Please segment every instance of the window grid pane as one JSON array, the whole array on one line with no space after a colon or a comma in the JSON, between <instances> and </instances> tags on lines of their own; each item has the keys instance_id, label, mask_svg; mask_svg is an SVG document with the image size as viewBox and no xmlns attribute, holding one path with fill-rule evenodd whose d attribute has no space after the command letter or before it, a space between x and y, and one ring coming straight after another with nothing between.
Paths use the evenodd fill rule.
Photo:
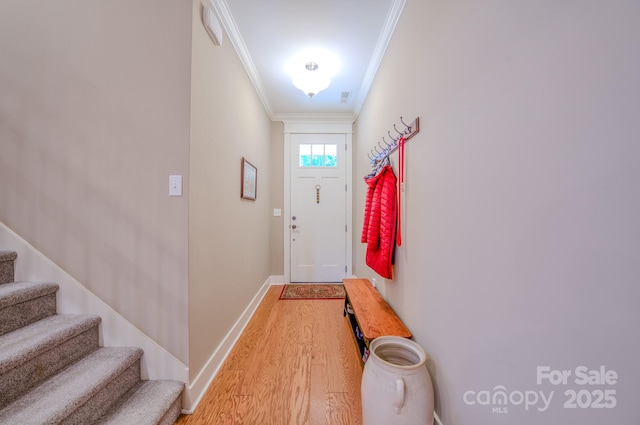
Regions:
<instances>
[{"instance_id":1,"label":"window grid pane","mask_svg":"<svg viewBox=\"0 0 640 425\"><path fill-rule=\"evenodd\" d=\"M324 160L324 145L320 144L313 144L312 147L312 166L317 167L323 166Z\"/></svg>"},{"instance_id":2,"label":"window grid pane","mask_svg":"<svg viewBox=\"0 0 640 425\"><path fill-rule=\"evenodd\" d=\"M299 165L301 167L307 167L311 166L311 145L309 144L300 144Z\"/></svg>"},{"instance_id":3,"label":"window grid pane","mask_svg":"<svg viewBox=\"0 0 640 425\"><path fill-rule=\"evenodd\" d=\"M299 144L299 167L337 167L337 144Z\"/></svg>"},{"instance_id":4,"label":"window grid pane","mask_svg":"<svg viewBox=\"0 0 640 425\"><path fill-rule=\"evenodd\" d=\"M328 144L326 145L325 146L325 161L324 166L327 167L336 167L337 165L337 145L333 144Z\"/></svg>"}]
</instances>

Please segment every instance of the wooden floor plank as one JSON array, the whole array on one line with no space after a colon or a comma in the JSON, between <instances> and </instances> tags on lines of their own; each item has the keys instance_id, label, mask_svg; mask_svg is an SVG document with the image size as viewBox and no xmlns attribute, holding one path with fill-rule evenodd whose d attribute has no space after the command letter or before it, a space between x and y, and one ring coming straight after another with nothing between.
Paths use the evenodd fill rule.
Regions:
<instances>
[{"instance_id":1,"label":"wooden floor plank","mask_svg":"<svg viewBox=\"0 0 640 425\"><path fill-rule=\"evenodd\" d=\"M355 347L350 339L349 328L342 314L343 300L277 300L283 286L272 286L267 293L202 400L192 415L181 415L176 425L222 424L227 425L253 424L330 425L340 424L361 425L360 386L362 367Z\"/></svg>"},{"instance_id":2,"label":"wooden floor plank","mask_svg":"<svg viewBox=\"0 0 640 425\"><path fill-rule=\"evenodd\" d=\"M191 415L181 415L175 424L194 424L219 423L213 420L220 415L220 412L230 412L233 408L233 394L241 376L243 371L237 370L226 370L219 372L200 403L197 410L198 422L192 422L191 419L196 419Z\"/></svg>"},{"instance_id":3,"label":"wooden floor plank","mask_svg":"<svg viewBox=\"0 0 640 425\"><path fill-rule=\"evenodd\" d=\"M269 386L276 377L283 360L282 358L284 354L280 347L284 340L282 340L282 330L286 325L283 308L275 308L277 302L272 309L266 321L261 325L262 332L259 336L252 352L248 353L242 367L243 373L240 383L236 389L236 395L255 395L264 385Z\"/></svg>"},{"instance_id":4,"label":"wooden floor plank","mask_svg":"<svg viewBox=\"0 0 640 425\"><path fill-rule=\"evenodd\" d=\"M332 425L330 420L331 416L331 402L330 397L331 395L328 390L328 384L325 364L317 363L312 363L311 370L311 379L310 384L311 388L310 395L310 419L309 423L312 425Z\"/></svg>"},{"instance_id":5,"label":"wooden floor plank","mask_svg":"<svg viewBox=\"0 0 640 425\"><path fill-rule=\"evenodd\" d=\"M317 302L314 308L315 313L311 321L312 331L313 363L314 364L326 365L331 343L329 342L331 334L330 318L333 310L331 305L337 302L334 300L327 300L323 302ZM339 300L340 304L342 304L342 300Z\"/></svg>"},{"instance_id":6,"label":"wooden floor plank","mask_svg":"<svg viewBox=\"0 0 640 425\"><path fill-rule=\"evenodd\" d=\"M226 400L226 404L221 408L212 424L221 425L239 425L245 423L246 417L246 413L248 410L252 400L253 396L233 396Z\"/></svg>"},{"instance_id":7,"label":"wooden floor plank","mask_svg":"<svg viewBox=\"0 0 640 425\"><path fill-rule=\"evenodd\" d=\"M271 288L266 293L251 319L245 328L241 336L233 348L223 366L232 369L243 369L248 363L248 358L254 354L256 350L256 346L264 336L264 328L265 324L269 319L272 309L278 299L279 293Z\"/></svg>"},{"instance_id":8,"label":"wooden floor plank","mask_svg":"<svg viewBox=\"0 0 640 425\"><path fill-rule=\"evenodd\" d=\"M349 393L331 393L330 403L331 409L329 423L332 425L362 425L361 401L358 393L357 397L353 392Z\"/></svg>"}]
</instances>

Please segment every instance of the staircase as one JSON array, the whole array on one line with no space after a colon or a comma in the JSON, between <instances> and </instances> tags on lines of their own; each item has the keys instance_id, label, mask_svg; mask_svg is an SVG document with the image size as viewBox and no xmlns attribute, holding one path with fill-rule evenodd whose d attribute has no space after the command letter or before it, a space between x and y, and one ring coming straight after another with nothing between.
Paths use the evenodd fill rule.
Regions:
<instances>
[{"instance_id":1,"label":"staircase","mask_svg":"<svg viewBox=\"0 0 640 425\"><path fill-rule=\"evenodd\" d=\"M56 295L59 285L51 283L14 282L14 264L16 252L0 251L0 424L38 425L49 424L65 424L169 425L174 423L181 411L181 395L185 384L177 381L142 381L140 375L140 360L143 354L141 349L133 347L100 347L98 327L102 319L95 315L68 315L56 314Z\"/></svg>"}]
</instances>

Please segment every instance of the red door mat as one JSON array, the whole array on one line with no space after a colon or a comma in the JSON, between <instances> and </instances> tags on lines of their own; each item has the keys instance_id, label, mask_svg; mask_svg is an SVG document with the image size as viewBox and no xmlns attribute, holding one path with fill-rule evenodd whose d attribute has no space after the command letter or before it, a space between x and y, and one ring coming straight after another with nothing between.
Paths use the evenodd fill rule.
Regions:
<instances>
[{"instance_id":1,"label":"red door mat","mask_svg":"<svg viewBox=\"0 0 640 425\"><path fill-rule=\"evenodd\" d=\"M343 284L288 284L284 286L279 298L281 300L299 300L322 299L345 299L345 290Z\"/></svg>"}]
</instances>

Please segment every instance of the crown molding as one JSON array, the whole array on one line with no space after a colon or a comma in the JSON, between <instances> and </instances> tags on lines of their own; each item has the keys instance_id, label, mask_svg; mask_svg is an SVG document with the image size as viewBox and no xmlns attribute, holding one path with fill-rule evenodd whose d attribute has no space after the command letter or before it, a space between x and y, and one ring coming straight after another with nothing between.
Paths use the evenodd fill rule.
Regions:
<instances>
[{"instance_id":1,"label":"crown molding","mask_svg":"<svg viewBox=\"0 0 640 425\"><path fill-rule=\"evenodd\" d=\"M247 48L243 40L236 23L225 0L210 0L213 8L219 16L232 44L236 51L263 105L268 116L273 120L273 112L265 93L263 84Z\"/></svg>"},{"instance_id":2,"label":"crown molding","mask_svg":"<svg viewBox=\"0 0 640 425\"><path fill-rule=\"evenodd\" d=\"M356 119L367 97L385 53L396 28L406 2L406 0L394 0L377 43L362 84L355 102L354 116Z\"/></svg>"}]
</instances>

